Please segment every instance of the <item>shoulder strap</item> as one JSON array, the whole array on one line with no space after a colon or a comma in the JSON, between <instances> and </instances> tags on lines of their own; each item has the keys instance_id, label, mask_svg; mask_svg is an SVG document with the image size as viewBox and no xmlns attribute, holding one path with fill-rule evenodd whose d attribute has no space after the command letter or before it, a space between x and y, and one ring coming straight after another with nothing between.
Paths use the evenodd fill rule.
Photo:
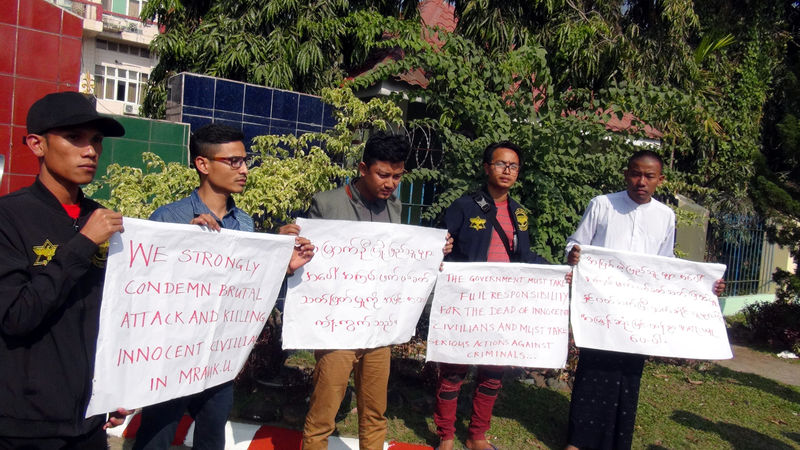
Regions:
<instances>
[{"instance_id":1,"label":"shoulder strap","mask_svg":"<svg viewBox=\"0 0 800 450\"><path fill-rule=\"evenodd\" d=\"M472 194L473 199L482 211L484 214L488 214L491 210L491 205L487 199L484 196L482 192L479 191Z\"/></svg>"}]
</instances>

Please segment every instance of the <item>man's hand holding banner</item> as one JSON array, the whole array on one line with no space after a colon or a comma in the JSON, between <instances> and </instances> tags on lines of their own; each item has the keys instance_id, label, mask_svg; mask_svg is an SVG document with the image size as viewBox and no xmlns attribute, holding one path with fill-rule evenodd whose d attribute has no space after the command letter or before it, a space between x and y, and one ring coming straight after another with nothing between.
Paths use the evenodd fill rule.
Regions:
<instances>
[{"instance_id":1,"label":"man's hand holding banner","mask_svg":"<svg viewBox=\"0 0 800 450\"><path fill-rule=\"evenodd\" d=\"M700 359L730 359L732 355L718 299L713 292L714 283L723 276L726 267L720 264L700 263L672 258L611 250L587 245L581 247L581 258L574 272L571 303L571 322L576 346L658 356Z\"/></svg>"},{"instance_id":2,"label":"man's hand holding banner","mask_svg":"<svg viewBox=\"0 0 800 450\"><path fill-rule=\"evenodd\" d=\"M338 349L370 348L406 342L413 336L417 323L433 287L443 255L442 249L445 244L446 230L388 223L297 219L302 235L310 239L317 248L314 259L290 277L285 307L283 330L283 348Z\"/></svg>"},{"instance_id":3,"label":"man's hand holding banner","mask_svg":"<svg viewBox=\"0 0 800 450\"><path fill-rule=\"evenodd\" d=\"M114 235L110 240L97 346L93 388L87 416L114 410L121 406L131 409L191 394L233 379L239 372L272 310L294 246L294 237L226 230L215 232L204 231L196 225L171 224L128 218L124 218L125 231Z\"/></svg>"},{"instance_id":4,"label":"man's hand holding banner","mask_svg":"<svg viewBox=\"0 0 800 450\"><path fill-rule=\"evenodd\" d=\"M565 367L568 345L569 289L564 275L571 269L567 266L497 263L453 263L447 262L438 278L430 317L427 347L427 360L461 364L504 365L557 368Z\"/></svg>"}]
</instances>

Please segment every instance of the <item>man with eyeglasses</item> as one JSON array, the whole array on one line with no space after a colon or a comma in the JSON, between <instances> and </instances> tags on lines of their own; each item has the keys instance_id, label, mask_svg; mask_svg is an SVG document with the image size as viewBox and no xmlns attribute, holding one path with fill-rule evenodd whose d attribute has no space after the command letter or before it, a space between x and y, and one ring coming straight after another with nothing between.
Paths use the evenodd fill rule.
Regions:
<instances>
[{"instance_id":1,"label":"man with eyeglasses","mask_svg":"<svg viewBox=\"0 0 800 450\"><path fill-rule=\"evenodd\" d=\"M189 197L158 208L149 219L163 222L196 224L217 232L222 228L254 232L253 220L247 213L237 207L231 195L244 191L248 173L248 158L243 142L244 136L242 132L231 127L218 124L210 124L200 128L193 133L190 140L190 156L200 180L200 185ZM192 395L145 407L142 412L142 420L133 449L167 449L173 440L180 420L187 409L195 422L194 449L223 449L225 445L225 425L233 403L233 382L231 381ZM297 236L295 249L286 273L291 273L311 259L314 248L307 239Z\"/></svg>"},{"instance_id":2,"label":"man with eyeglasses","mask_svg":"<svg viewBox=\"0 0 800 450\"><path fill-rule=\"evenodd\" d=\"M505 141L486 146L483 157L483 169L487 177L485 186L480 191L462 196L450 205L445 212L445 224L454 241L452 251L445 259L449 261L470 262L518 262L544 264L548 262L530 250L527 212L507 194L517 180L521 166L521 149L511 142ZM493 407L501 387L501 382L506 366L478 366L476 386L466 448L483 450L496 448L486 439L485 433L489 430ZM464 365L440 363L434 418L440 440L439 450L450 450L454 448L455 423L458 397L468 366Z\"/></svg>"}]
</instances>

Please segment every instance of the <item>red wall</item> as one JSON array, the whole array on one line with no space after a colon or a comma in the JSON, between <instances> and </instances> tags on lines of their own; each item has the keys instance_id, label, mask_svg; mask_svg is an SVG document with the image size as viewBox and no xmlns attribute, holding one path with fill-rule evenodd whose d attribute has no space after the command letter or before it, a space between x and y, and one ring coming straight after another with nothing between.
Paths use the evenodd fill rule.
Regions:
<instances>
[{"instance_id":1,"label":"red wall","mask_svg":"<svg viewBox=\"0 0 800 450\"><path fill-rule=\"evenodd\" d=\"M38 172L38 162L29 149L22 144L22 138L26 133L25 127L27 111L34 101L51 92L66 91L77 91L81 64L82 19L42 0L4 0L0 10L0 153L5 156L4 174L0 186L0 196L31 184Z\"/></svg>"}]
</instances>

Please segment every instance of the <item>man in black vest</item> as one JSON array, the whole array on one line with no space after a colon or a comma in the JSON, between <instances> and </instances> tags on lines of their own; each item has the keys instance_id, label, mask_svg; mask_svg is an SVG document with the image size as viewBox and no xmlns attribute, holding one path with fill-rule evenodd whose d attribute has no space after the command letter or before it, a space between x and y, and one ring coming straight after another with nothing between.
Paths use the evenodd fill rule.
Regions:
<instances>
[{"instance_id":1,"label":"man in black vest","mask_svg":"<svg viewBox=\"0 0 800 450\"><path fill-rule=\"evenodd\" d=\"M500 142L488 146L484 151L483 168L488 180L483 190L465 195L455 201L445 212L445 224L454 241L452 252L445 258L449 261L476 262L517 262L547 264L546 260L531 251L528 231L528 217L526 211L507 194L517 180L521 166L521 149L511 142ZM505 367L501 366L478 366L477 386L473 401L473 409L466 444L467 448L481 450L495 448L486 440L485 433L489 429L493 406L497 397ZM454 448L454 439L457 399L468 366L441 363L436 398L437 402L434 417L440 441L439 450L450 450Z\"/></svg>"},{"instance_id":2,"label":"man in black vest","mask_svg":"<svg viewBox=\"0 0 800 450\"><path fill-rule=\"evenodd\" d=\"M32 448L41 449L107 449L105 428L120 424L127 411L121 409L111 415L84 416L90 395L108 241L113 233L122 231L122 214L107 209L83 195L80 186L91 182L96 172L104 136L123 136L125 130L117 120L99 116L91 102L79 92L52 93L35 102L28 111L26 145L39 161L39 174L32 185L0 198L0 351L0 449Z\"/></svg>"}]
</instances>

